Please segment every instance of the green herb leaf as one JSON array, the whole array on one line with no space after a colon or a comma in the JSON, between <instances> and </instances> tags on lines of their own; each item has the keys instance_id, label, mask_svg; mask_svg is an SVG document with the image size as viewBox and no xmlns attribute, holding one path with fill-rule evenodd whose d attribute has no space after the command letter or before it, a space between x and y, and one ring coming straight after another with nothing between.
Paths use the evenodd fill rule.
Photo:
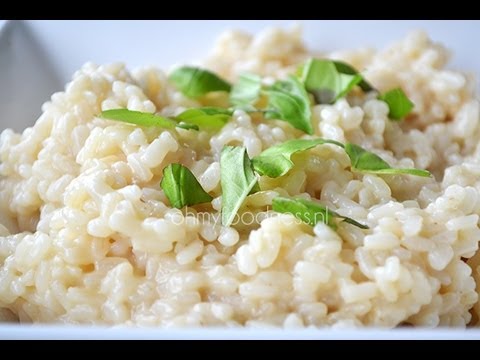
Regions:
<instances>
[{"instance_id":1,"label":"green herb leaf","mask_svg":"<svg viewBox=\"0 0 480 360\"><path fill-rule=\"evenodd\" d=\"M244 147L227 146L222 149L220 163L222 195L222 225L227 227L231 225L238 210L243 203L246 197L251 193L259 190L256 176L252 168L252 165Z\"/></svg>"},{"instance_id":2,"label":"green herb leaf","mask_svg":"<svg viewBox=\"0 0 480 360\"><path fill-rule=\"evenodd\" d=\"M167 128L173 128L178 125L176 122L168 118L149 113L142 112L125 109L115 109L111 110L107 110L102 112L100 117L106 119L119 121L142 126L155 126Z\"/></svg>"},{"instance_id":3,"label":"green herb leaf","mask_svg":"<svg viewBox=\"0 0 480 360\"><path fill-rule=\"evenodd\" d=\"M197 98L210 92L219 91L224 91L229 92L232 86L226 81L222 79L215 74L207 70L188 66L184 66L177 69L170 74L169 79L185 96L192 98Z\"/></svg>"},{"instance_id":4,"label":"green herb leaf","mask_svg":"<svg viewBox=\"0 0 480 360\"><path fill-rule=\"evenodd\" d=\"M227 121L231 118L232 114L232 110L216 107L205 107L201 108L192 108L185 111L178 115L176 119L186 123L195 125L201 128L208 128L217 130L223 127Z\"/></svg>"},{"instance_id":5,"label":"green herb leaf","mask_svg":"<svg viewBox=\"0 0 480 360\"><path fill-rule=\"evenodd\" d=\"M275 197L272 202L272 210L281 213L287 213L292 215L309 225L314 226L319 222L324 223L336 229L336 225L333 221L332 213L326 207L319 203L309 201L297 198L297 199L281 197Z\"/></svg>"},{"instance_id":6,"label":"green herb leaf","mask_svg":"<svg viewBox=\"0 0 480 360\"><path fill-rule=\"evenodd\" d=\"M254 104L259 98L262 86L261 79L258 75L252 74L242 74L232 88L230 95L230 101L232 105L239 106L245 106Z\"/></svg>"},{"instance_id":7,"label":"green herb leaf","mask_svg":"<svg viewBox=\"0 0 480 360\"><path fill-rule=\"evenodd\" d=\"M137 125L150 127L153 126L167 128L172 128L176 127L188 130L199 130L198 126L194 124L188 124L184 122L180 122L178 123L172 119L160 116L150 113L129 110L127 109L114 109L112 110L106 110L101 113L100 117L105 119L114 120Z\"/></svg>"},{"instance_id":8,"label":"green herb leaf","mask_svg":"<svg viewBox=\"0 0 480 360\"><path fill-rule=\"evenodd\" d=\"M348 64L341 61L335 60L333 62L338 72L343 73L341 74L354 75L359 74L359 73L355 68ZM375 90L371 84L369 83L362 77L362 79L358 84L358 85L362 90L366 92L370 91Z\"/></svg>"},{"instance_id":9,"label":"green herb leaf","mask_svg":"<svg viewBox=\"0 0 480 360\"><path fill-rule=\"evenodd\" d=\"M181 128L187 130L194 130L198 131L199 129L199 127L198 126L193 124L189 124L185 122L179 122L177 125L178 128Z\"/></svg>"},{"instance_id":10,"label":"green herb leaf","mask_svg":"<svg viewBox=\"0 0 480 360\"><path fill-rule=\"evenodd\" d=\"M209 202L214 198L204 191L200 184L190 170L182 165L177 163L173 163L164 168L163 175L160 185L172 206L179 209L184 207L202 203Z\"/></svg>"},{"instance_id":11,"label":"green herb leaf","mask_svg":"<svg viewBox=\"0 0 480 360\"><path fill-rule=\"evenodd\" d=\"M362 224L350 218L342 216L326 207L318 202L305 200L300 198L293 199L293 198L277 197L272 200L272 209L277 212L282 213L287 213L291 214L309 225L314 226L320 222L324 223L334 229L337 227L334 218L339 218L344 219L344 221L363 229L368 229L368 226Z\"/></svg>"},{"instance_id":12,"label":"green herb leaf","mask_svg":"<svg viewBox=\"0 0 480 360\"><path fill-rule=\"evenodd\" d=\"M386 102L389 108L389 117L395 120L399 120L403 118L410 113L414 106L414 103L410 101L410 100L403 91L403 90L399 88L395 88L377 97L385 102Z\"/></svg>"},{"instance_id":13,"label":"green herb leaf","mask_svg":"<svg viewBox=\"0 0 480 360\"><path fill-rule=\"evenodd\" d=\"M319 138L317 139L298 139L290 140L281 144L268 148L259 155L253 158L252 160L254 168L260 175L265 175L274 178L285 175L294 165L294 164L291 160L292 155L297 152L304 151L319 145L328 143L343 147L343 144L340 143L333 140L328 140Z\"/></svg>"},{"instance_id":14,"label":"green herb leaf","mask_svg":"<svg viewBox=\"0 0 480 360\"><path fill-rule=\"evenodd\" d=\"M339 215L338 213L335 213L335 217L341 218L344 220L342 221L358 227L362 229L369 229L369 227L368 226L358 222L355 220L351 218Z\"/></svg>"},{"instance_id":15,"label":"green herb leaf","mask_svg":"<svg viewBox=\"0 0 480 360\"><path fill-rule=\"evenodd\" d=\"M330 60L313 59L309 59L304 66L301 78L307 90L308 91L313 94L317 102L321 104L329 104L344 96L354 88L354 86L359 84L363 79L361 75L357 73L353 74L343 73L337 69L337 66L335 62ZM347 69L344 65L340 65L340 69L346 70Z\"/></svg>"},{"instance_id":16,"label":"green herb leaf","mask_svg":"<svg viewBox=\"0 0 480 360\"><path fill-rule=\"evenodd\" d=\"M350 157L352 170L369 173L380 174L407 174L424 177L430 177L431 173L427 170L412 168L391 168L389 164L375 154L366 150L359 146L351 143L346 143L345 148L346 154Z\"/></svg>"},{"instance_id":17,"label":"green herb leaf","mask_svg":"<svg viewBox=\"0 0 480 360\"><path fill-rule=\"evenodd\" d=\"M313 134L313 129L311 121L311 116L310 101L308 95L303 86L298 79L290 75L285 81L278 81L268 90L266 92L269 97L268 102L268 107L265 117L272 119L279 119L289 122L292 126L309 134Z\"/></svg>"}]
</instances>

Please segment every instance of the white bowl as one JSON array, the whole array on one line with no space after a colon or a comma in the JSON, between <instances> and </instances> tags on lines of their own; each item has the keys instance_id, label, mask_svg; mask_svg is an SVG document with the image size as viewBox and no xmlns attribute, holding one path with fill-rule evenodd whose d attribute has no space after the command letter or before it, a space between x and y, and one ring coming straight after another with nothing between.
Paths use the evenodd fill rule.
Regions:
<instances>
[{"instance_id":1,"label":"white bowl","mask_svg":"<svg viewBox=\"0 0 480 360\"><path fill-rule=\"evenodd\" d=\"M41 112L41 104L50 98L51 94L62 89L75 70L88 61L99 63L123 61L130 67L147 64L169 67L175 63L190 62L200 59L206 55L214 39L222 30L233 28L248 30L254 32L271 25L289 26L293 21L83 21L0 21L0 130L9 127L19 131L34 123ZM442 339L449 338L463 339L480 338L480 331L445 329L428 330L411 328L392 330L319 330L313 329L297 330L245 329L178 329L174 330L114 328L110 329L63 326L50 326L0 325L0 339L37 338L73 338L77 339L134 338L217 338L284 339L288 338L317 339L359 339L382 338ZM382 47L393 41L401 38L411 29L425 29L433 40L443 43L454 52L450 67L474 72L480 77L480 49L474 42L480 35L480 21L300 21L304 26L304 36L308 46L317 50L331 50L367 46Z\"/></svg>"}]
</instances>

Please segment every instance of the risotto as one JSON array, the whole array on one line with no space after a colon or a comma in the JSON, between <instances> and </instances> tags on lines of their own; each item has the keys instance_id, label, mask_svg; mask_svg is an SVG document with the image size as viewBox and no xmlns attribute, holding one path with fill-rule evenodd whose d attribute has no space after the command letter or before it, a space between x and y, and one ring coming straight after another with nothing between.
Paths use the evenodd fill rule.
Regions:
<instances>
[{"instance_id":1,"label":"risotto","mask_svg":"<svg viewBox=\"0 0 480 360\"><path fill-rule=\"evenodd\" d=\"M314 54L303 46L300 28L268 29L255 36L232 30L221 35L211 54L200 67L185 66L167 72L148 66L129 71L123 64L84 64L63 91L53 95L35 124L20 135L9 129L2 130L0 141L0 321L167 326L288 327L402 326L409 325L428 327L476 325L479 309L477 284L480 280L478 243L480 239L480 117L475 80L460 72L445 69L450 53L421 32L412 33L382 51L366 49Z\"/></svg>"}]
</instances>

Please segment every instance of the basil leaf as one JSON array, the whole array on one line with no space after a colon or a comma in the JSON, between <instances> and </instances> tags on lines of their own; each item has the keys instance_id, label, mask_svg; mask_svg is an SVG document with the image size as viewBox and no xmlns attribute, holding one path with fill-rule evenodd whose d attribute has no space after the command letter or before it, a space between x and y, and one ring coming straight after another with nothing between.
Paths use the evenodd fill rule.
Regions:
<instances>
[{"instance_id":1,"label":"basil leaf","mask_svg":"<svg viewBox=\"0 0 480 360\"><path fill-rule=\"evenodd\" d=\"M368 229L368 226L362 224L350 218L342 216L326 207L318 202L297 198L297 199L281 197L275 197L272 202L272 209L277 212L282 213L287 213L291 214L309 225L314 226L320 222L324 223L334 229L337 227L334 218L339 218L344 219L344 221L363 229Z\"/></svg>"},{"instance_id":2,"label":"basil leaf","mask_svg":"<svg viewBox=\"0 0 480 360\"><path fill-rule=\"evenodd\" d=\"M252 168L252 165L244 147L226 146L222 149L220 161L222 197L222 212L221 217L223 226L229 226L231 225L238 210L247 196L251 193L259 190L256 176Z\"/></svg>"},{"instance_id":3,"label":"basil leaf","mask_svg":"<svg viewBox=\"0 0 480 360\"><path fill-rule=\"evenodd\" d=\"M424 177L430 177L431 173L427 170L412 168L391 168L389 164L375 154L366 150L359 146L351 143L345 143L345 150L351 161L352 170L369 173L380 174L407 174Z\"/></svg>"},{"instance_id":4,"label":"basil leaf","mask_svg":"<svg viewBox=\"0 0 480 360\"><path fill-rule=\"evenodd\" d=\"M324 223L336 229L336 225L333 221L333 218L327 208L319 203L309 202L303 199L294 199L282 197L277 197L272 200L272 210L281 213L287 213L291 214L309 225L314 226L319 222Z\"/></svg>"},{"instance_id":5,"label":"basil leaf","mask_svg":"<svg viewBox=\"0 0 480 360\"><path fill-rule=\"evenodd\" d=\"M410 101L410 100L403 91L403 90L399 88L395 88L381 95L377 98L386 102L389 108L389 118L396 120L400 120L410 113L414 106L414 103Z\"/></svg>"},{"instance_id":6,"label":"basil leaf","mask_svg":"<svg viewBox=\"0 0 480 360\"><path fill-rule=\"evenodd\" d=\"M178 129L179 128L181 128L187 130L194 130L198 131L199 129L198 125L190 124L187 123L182 121L177 124Z\"/></svg>"},{"instance_id":7,"label":"basil leaf","mask_svg":"<svg viewBox=\"0 0 480 360\"><path fill-rule=\"evenodd\" d=\"M319 145L328 143L343 147L343 144L340 143L333 140L320 139L298 139L290 140L281 144L268 148L259 155L253 158L252 160L254 168L260 175L265 175L274 178L285 175L295 164L291 161L291 156L295 153L307 150L316 146Z\"/></svg>"},{"instance_id":8,"label":"basil leaf","mask_svg":"<svg viewBox=\"0 0 480 360\"><path fill-rule=\"evenodd\" d=\"M129 110L127 109L115 109L111 110L106 110L101 113L100 117L105 119L114 120L147 127L153 126L167 128L172 128L176 127L188 130L199 130L198 126L194 124L188 124L184 122L180 122L178 123L172 119L160 116L150 113Z\"/></svg>"},{"instance_id":9,"label":"basil leaf","mask_svg":"<svg viewBox=\"0 0 480 360\"><path fill-rule=\"evenodd\" d=\"M164 168L163 175L160 185L169 201L172 206L179 209L184 207L202 203L209 202L214 198L204 191L200 184L190 170L182 165L177 163L173 163Z\"/></svg>"},{"instance_id":10,"label":"basil leaf","mask_svg":"<svg viewBox=\"0 0 480 360\"><path fill-rule=\"evenodd\" d=\"M261 79L258 75L252 74L242 74L232 88L230 95L230 101L232 105L239 106L244 106L251 105L257 101L260 95L261 89L262 88Z\"/></svg>"},{"instance_id":11,"label":"basil leaf","mask_svg":"<svg viewBox=\"0 0 480 360\"><path fill-rule=\"evenodd\" d=\"M268 108L266 114L266 118L283 120L289 122L292 126L309 134L313 134L313 129L311 121L311 116L310 101L308 95L303 86L296 77L290 76L286 80L278 81L269 89L266 92L269 98L268 101Z\"/></svg>"},{"instance_id":12,"label":"basil leaf","mask_svg":"<svg viewBox=\"0 0 480 360\"><path fill-rule=\"evenodd\" d=\"M338 72L349 75L355 75L359 73L355 68L348 64L341 61L335 60L333 62ZM362 90L366 92L370 91L375 90L371 84L369 83L362 77L362 79L358 84L358 85Z\"/></svg>"},{"instance_id":13,"label":"basil leaf","mask_svg":"<svg viewBox=\"0 0 480 360\"><path fill-rule=\"evenodd\" d=\"M188 66L184 66L177 69L170 74L169 79L185 96L192 98L196 98L206 94L207 93L217 91L224 91L229 92L231 88L230 84L213 73L207 70Z\"/></svg>"},{"instance_id":14,"label":"basil leaf","mask_svg":"<svg viewBox=\"0 0 480 360\"><path fill-rule=\"evenodd\" d=\"M196 125L197 127L204 128L218 129L222 128L225 124L232 116L232 111L227 109L214 107L205 107L201 108L192 108L185 111L178 115L176 119L186 123Z\"/></svg>"},{"instance_id":15,"label":"basil leaf","mask_svg":"<svg viewBox=\"0 0 480 360\"><path fill-rule=\"evenodd\" d=\"M301 78L307 90L308 91L313 94L317 102L321 104L329 104L344 96L354 88L354 86L359 84L363 79L361 75L357 73L353 74L345 74L338 70L336 64L332 60L309 59L304 66Z\"/></svg>"},{"instance_id":16,"label":"basil leaf","mask_svg":"<svg viewBox=\"0 0 480 360\"><path fill-rule=\"evenodd\" d=\"M106 119L119 121L142 126L155 126L167 128L173 128L178 125L176 122L168 118L149 113L142 112L125 109L115 109L111 110L106 110L101 113L100 117Z\"/></svg>"},{"instance_id":17,"label":"basil leaf","mask_svg":"<svg viewBox=\"0 0 480 360\"><path fill-rule=\"evenodd\" d=\"M368 226L358 222L355 220L351 218L339 215L338 213L335 213L335 217L341 218L344 220L342 221L358 227L362 229L369 229L369 227Z\"/></svg>"}]
</instances>

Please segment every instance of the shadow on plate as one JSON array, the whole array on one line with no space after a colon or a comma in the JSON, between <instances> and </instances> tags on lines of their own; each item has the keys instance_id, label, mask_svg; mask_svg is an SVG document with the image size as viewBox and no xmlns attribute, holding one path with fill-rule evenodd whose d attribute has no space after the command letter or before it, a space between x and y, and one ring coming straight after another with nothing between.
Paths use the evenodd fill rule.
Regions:
<instances>
[{"instance_id":1,"label":"shadow on plate","mask_svg":"<svg viewBox=\"0 0 480 360\"><path fill-rule=\"evenodd\" d=\"M6 23L0 30L0 130L6 129L6 123L16 131L20 131L34 123L41 113L41 106L53 93L62 89L63 85L52 63L37 41L34 33L25 21L13 20Z\"/></svg>"}]
</instances>

